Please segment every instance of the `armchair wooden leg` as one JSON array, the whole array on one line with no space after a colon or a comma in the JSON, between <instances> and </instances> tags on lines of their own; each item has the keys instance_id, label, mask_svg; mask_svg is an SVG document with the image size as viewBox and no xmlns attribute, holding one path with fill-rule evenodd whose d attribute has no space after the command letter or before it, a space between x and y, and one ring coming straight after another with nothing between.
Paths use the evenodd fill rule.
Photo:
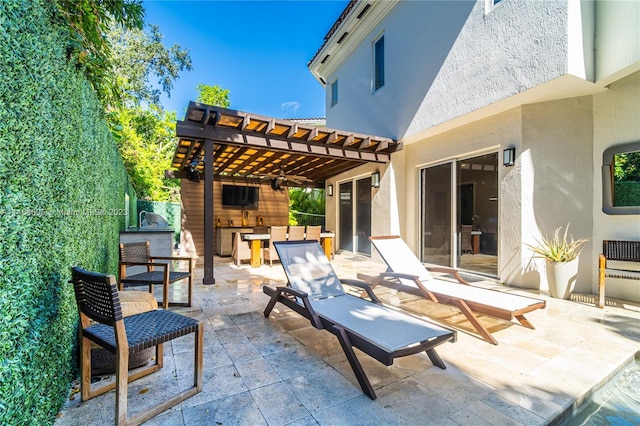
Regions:
<instances>
[{"instance_id":1,"label":"armchair wooden leg","mask_svg":"<svg viewBox=\"0 0 640 426\"><path fill-rule=\"evenodd\" d=\"M199 393L202 389L203 383L203 361L204 331L204 326L202 322L200 322L197 329L195 339L194 369L194 385Z\"/></svg>"},{"instance_id":2,"label":"armchair wooden leg","mask_svg":"<svg viewBox=\"0 0 640 426\"><path fill-rule=\"evenodd\" d=\"M598 294L598 308L604 308L605 302L605 282L604 277L601 277L599 281Z\"/></svg>"},{"instance_id":3,"label":"armchair wooden leg","mask_svg":"<svg viewBox=\"0 0 640 426\"><path fill-rule=\"evenodd\" d=\"M138 425L150 419L196 394L202 391L203 377L203 323L200 322L195 332L194 363L194 386L179 393L169 399L159 403L150 408L145 411L138 414L134 417L128 419L128 423Z\"/></svg>"},{"instance_id":4,"label":"armchair wooden leg","mask_svg":"<svg viewBox=\"0 0 640 426\"><path fill-rule=\"evenodd\" d=\"M115 409L116 425L126 425L127 423L128 376L128 369L129 347L120 346L116 355L117 370L116 368L116 404Z\"/></svg>"},{"instance_id":5,"label":"armchair wooden leg","mask_svg":"<svg viewBox=\"0 0 640 426\"><path fill-rule=\"evenodd\" d=\"M91 343L89 339L80 335L80 342L81 350L80 348L81 388L81 400L86 401L94 396L91 393Z\"/></svg>"},{"instance_id":6,"label":"armchair wooden leg","mask_svg":"<svg viewBox=\"0 0 640 426\"><path fill-rule=\"evenodd\" d=\"M163 307L165 310L168 309L169 303L169 289L170 273L168 265L166 266L164 270L163 289Z\"/></svg>"}]
</instances>

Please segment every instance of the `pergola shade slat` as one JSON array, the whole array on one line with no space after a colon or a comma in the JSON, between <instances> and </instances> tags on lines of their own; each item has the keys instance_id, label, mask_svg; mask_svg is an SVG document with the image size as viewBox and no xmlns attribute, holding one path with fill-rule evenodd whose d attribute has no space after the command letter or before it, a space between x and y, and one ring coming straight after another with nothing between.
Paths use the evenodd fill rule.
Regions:
<instances>
[{"instance_id":1,"label":"pergola shade slat","mask_svg":"<svg viewBox=\"0 0 640 426\"><path fill-rule=\"evenodd\" d=\"M176 130L179 141L172 163L175 176L187 176L182 172L195 167L202 171L203 148L206 140L213 140L214 176L227 176L259 178L261 174L269 175L278 174L281 170L306 178L304 186L323 187L326 179L368 162L385 163L390 162L390 154L402 149L402 145L389 138L358 134L287 120L263 116L191 102L185 115L185 120L177 123ZM283 154L289 154L290 160Z\"/></svg>"}]
</instances>

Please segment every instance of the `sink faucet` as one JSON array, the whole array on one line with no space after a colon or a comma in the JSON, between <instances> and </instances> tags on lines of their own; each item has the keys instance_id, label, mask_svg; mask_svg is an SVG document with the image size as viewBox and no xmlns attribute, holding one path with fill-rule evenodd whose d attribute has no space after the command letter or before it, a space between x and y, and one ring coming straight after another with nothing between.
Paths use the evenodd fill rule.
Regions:
<instances>
[{"instance_id":1,"label":"sink faucet","mask_svg":"<svg viewBox=\"0 0 640 426\"><path fill-rule=\"evenodd\" d=\"M142 216L144 213L146 217L147 212L143 210L139 212L139 218L138 227L140 230L143 226L142 221Z\"/></svg>"}]
</instances>

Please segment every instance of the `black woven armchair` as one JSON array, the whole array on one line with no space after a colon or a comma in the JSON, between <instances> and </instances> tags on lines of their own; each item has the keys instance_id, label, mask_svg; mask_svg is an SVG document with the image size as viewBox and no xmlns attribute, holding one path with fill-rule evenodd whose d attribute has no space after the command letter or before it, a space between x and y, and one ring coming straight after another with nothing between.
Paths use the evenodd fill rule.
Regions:
<instances>
[{"instance_id":1,"label":"black woven armchair","mask_svg":"<svg viewBox=\"0 0 640 426\"><path fill-rule=\"evenodd\" d=\"M203 323L167 310L156 310L125 317L122 314L115 277L111 275L99 274L72 267L72 279L80 317L79 336L81 370L81 398L85 401L115 388L116 392L115 411L115 423L118 425L143 423L151 418L200 392L202 388L203 344ZM149 375L163 367L163 343L191 333L195 333L194 364L194 382L192 387L143 411L131 418L127 419L127 398L128 382ZM91 341L116 355L116 381L91 388ZM156 363L128 372L129 354L156 346Z\"/></svg>"},{"instance_id":2,"label":"black woven armchair","mask_svg":"<svg viewBox=\"0 0 640 426\"><path fill-rule=\"evenodd\" d=\"M151 256L150 251L150 245L148 241L143 242L121 243L119 251L120 258L119 267L119 290L123 291L125 286L133 286L148 285L150 293L153 293L153 285L163 285L163 294L162 305L164 309L168 309L168 306L186 306L190 307L192 304L193 282L193 259L188 257L169 257ZM188 279L188 302L169 302L169 284ZM171 266L170 261L189 261L188 271L171 271ZM128 276L127 273L127 266L145 266L148 271ZM160 260L168 263L155 262Z\"/></svg>"}]
</instances>

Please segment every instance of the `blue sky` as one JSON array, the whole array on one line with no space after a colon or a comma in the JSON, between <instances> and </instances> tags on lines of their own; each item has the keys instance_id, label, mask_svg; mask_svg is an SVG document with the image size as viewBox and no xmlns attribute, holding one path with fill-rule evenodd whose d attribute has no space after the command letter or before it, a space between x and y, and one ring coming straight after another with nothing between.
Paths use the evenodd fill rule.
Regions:
<instances>
[{"instance_id":1,"label":"blue sky","mask_svg":"<svg viewBox=\"0 0 640 426\"><path fill-rule=\"evenodd\" d=\"M178 43L184 48L189 48L193 66L192 71L183 71L174 86L170 98L162 96L162 103L166 109L176 111L179 119L183 118L188 102L197 98L196 84L218 85L230 91L231 108L252 113L282 118L316 118L325 116L325 98L324 89L308 70L307 64L322 44L325 35L347 5L349 0L322 1L306 0L292 1L243 0L225 1L144 0L147 22L159 26L166 47Z\"/></svg>"}]
</instances>

